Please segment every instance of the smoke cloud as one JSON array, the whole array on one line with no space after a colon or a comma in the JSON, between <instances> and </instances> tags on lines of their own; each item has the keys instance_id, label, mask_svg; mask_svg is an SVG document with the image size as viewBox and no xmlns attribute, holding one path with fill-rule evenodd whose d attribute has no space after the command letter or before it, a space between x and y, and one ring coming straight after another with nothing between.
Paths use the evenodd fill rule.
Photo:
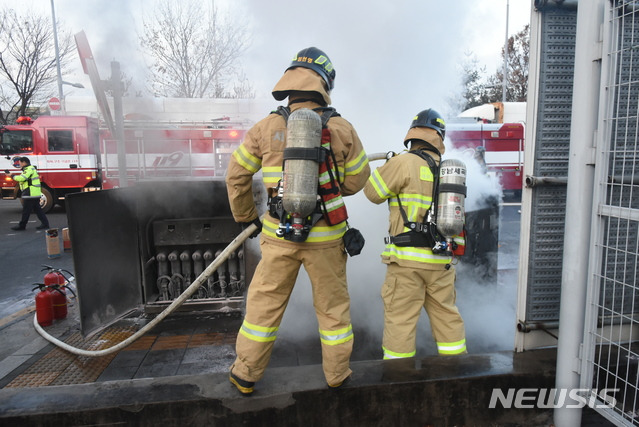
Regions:
<instances>
[{"instance_id":1,"label":"smoke cloud","mask_svg":"<svg viewBox=\"0 0 639 427\"><path fill-rule=\"evenodd\" d=\"M505 28L505 2L479 2L472 0L461 0L454 2L399 1L305 2L247 0L243 2L219 0L210 3L228 10L238 18L249 21L254 41L243 60L247 76L259 97L277 105L269 93L296 52L305 47L316 46L328 53L336 69L336 85L332 94L333 104L342 115L354 125L368 153L403 150L402 138L414 115L427 107L445 111L448 98L459 90L459 67L468 52L474 52L490 74L498 67ZM55 2L57 19L72 34L85 30L102 79L110 75L109 62L115 59L121 63L123 72L134 79L145 74L144 64L137 40L144 13L156 4L156 0L100 0L85 2L68 0ZM361 193L346 199L352 226L361 230L367 241L361 255L349 259L347 267L354 327L366 330L374 347L379 348L383 326L383 308L379 294L386 269L379 259L388 226L388 211L385 205L372 205ZM458 302L467 327L469 352L512 348L516 281L514 276L501 276L498 284L479 283L460 266L458 270ZM317 322L314 316L309 281L302 269L282 324L281 337L317 337ZM463 159L469 168L467 210L480 209L488 198L501 192L493 179L477 172L467 153L450 152L445 156ZM510 34L517 32L528 22L531 12L531 2L510 2ZM435 354L425 313L419 320L418 354ZM82 71L78 60L76 70L64 80L85 84L86 90L65 88L66 94L93 96L88 78ZM48 16L51 12L49 2L25 0L20 4L23 9ZM0 6L15 7L15 0L0 0Z\"/></svg>"},{"instance_id":2,"label":"smoke cloud","mask_svg":"<svg viewBox=\"0 0 639 427\"><path fill-rule=\"evenodd\" d=\"M332 95L334 105L357 129L369 152L382 151L394 146L398 150L396 135L402 134L416 113L429 107L445 113L448 98L460 91L460 66L469 51L475 54L481 64L486 64L488 74L499 68L506 25L506 3L463 0L452 2L423 2L400 0L392 3L381 0L328 3L248 0L241 2L226 0L214 0L202 3L203 10L213 5L234 16L238 22L247 23L253 36L252 44L242 60L242 65L259 98L269 99L275 105L270 92L296 52L308 46L317 46L328 54L336 69L336 85ZM58 0L55 4L57 18L63 29L73 35L84 30L91 46L102 79L110 75L110 61L119 61L126 76L134 78L136 89L143 85L146 68L144 54L140 50L137 36L142 30L142 18L149 15L160 0L97 0L89 2ZM509 34L514 34L530 21L531 3L523 2L510 2ZM85 84L86 89L81 90L65 86L65 94L93 97L88 78L83 72L78 59L73 74L63 76L66 81ZM25 0L20 3L23 10L50 16L50 2ZM0 6L16 7L13 0L0 0Z\"/></svg>"},{"instance_id":3,"label":"smoke cloud","mask_svg":"<svg viewBox=\"0 0 639 427\"><path fill-rule=\"evenodd\" d=\"M383 305L380 294L387 267L381 263L380 255L384 247L383 238L388 235L388 208L386 204L374 205L361 192L346 199L351 226L360 229L367 242L361 254L347 260L347 269L353 326L356 333L356 350L375 358L381 358L381 343L383 327ZM469 353L490 352L513 349L514 343L517 282L516 262L517 258L516 254L500 254L498 279L495 284L479 279L476 273L477 266L464 265L463 261L457 265L457 304L465 323ZM317 325L312 304L311 286L307 276L302 269L281 326L280 335L283 339L296 340L312 339L317 336ZM470 152L447 149L444 158L454 158L464 161L467 167L468 195L465 208L469 212L487 207L489 198L501 197L501 188L496 177L486 175ZM431 335L428 317L424 309L418 323L417 348L419 356L434 355L438 352ZM372 168L379 167L381 162L370 163ZM501 236L517 241L517 236Z\"/></svg>"},{"instance_id":4,"label":"smoke cloud","mask_svg":"<svg viewBox=\"0 0 639 427\"><path fill-rule=\"evenodd\" d=\"M466 182L467 190L467 196L465 202L466 211L469 212L478 210L488 207L487 202L494 199L499 199L502 193L502 189L498 178L492 173L488 174L484 172L483 168L473 156L474 151L472 149L462 150L452 149L449 141L446 141L446 150L442 158L445 159L457 159L463 161L467 169L467 178Z\"/></svg>"}]
</instances>

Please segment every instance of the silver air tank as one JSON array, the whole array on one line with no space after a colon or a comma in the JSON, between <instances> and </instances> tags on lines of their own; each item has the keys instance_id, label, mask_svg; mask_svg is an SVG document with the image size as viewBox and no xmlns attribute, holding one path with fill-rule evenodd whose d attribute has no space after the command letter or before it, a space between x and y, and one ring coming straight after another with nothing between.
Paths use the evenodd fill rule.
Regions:
<instances>
[{"instance_id":1,"label":"silver air tank","mask_svg":"<svg viewBox=\"0 0 639 427\"><path fill-rule=\"evenodd\" d=\"M446 159L441 162L440 166L439 189L437 216L437 230L447 239L460 234L463 230L465 219L466 176L466 166L462 161L455 159Z\"/></svg>"},{"instance_id":2,"label":"silver air tank","mask_svg":"<svg viewBox=\"0 0 639 427\"><path fill-rule=\"evenodd\" d=\"M301 224L303 218L311 214L315 209L317 202L318 175L319 167L317 161L311 160L289 159L284 162L283 181L283 196L282 201L284 210L294 218L294 228L296 222ZM315 149L320 146L322 126L320 116L312 110L303 108L290 113L287 124L287 148L296 148Z\"/></svg>"}]
</instances>

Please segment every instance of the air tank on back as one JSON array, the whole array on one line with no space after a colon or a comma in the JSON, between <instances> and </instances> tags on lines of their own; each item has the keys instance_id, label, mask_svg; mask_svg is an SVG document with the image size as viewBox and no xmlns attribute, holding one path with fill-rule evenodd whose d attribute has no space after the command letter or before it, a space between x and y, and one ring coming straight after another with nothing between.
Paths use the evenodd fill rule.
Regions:
<instances>
[{"instance_id":1,"label":"air tank on back","mask_svg":"<svg viewBox=\"0 0 639 427\"><path fill-rule=\"evenodd\" d=\"M465 218L466 176L467 172L465 164L461 161L456 159L446 159L441 162L440 166L439 191L437 213L437 229L447 239L460 234L463 230Z\"/></svg>"},{"instance_id":2,"label":"air tank on back","mask_svg":"<svg viewBox=\"0 0 639 427\"><path fill-rule=\"evenodd\" d=\"M315 209L317 202L318 172L319 170L317 160L288 159L284 162L283 181L283 194L282 201L284 210L294 218L303 218L311 214ZM315 112L309 109L302 108L290 113L287 124L287 138L286 149L295 148L314 149L320 147L322 126L320 116Z\"/></svg>"}]
</instances>

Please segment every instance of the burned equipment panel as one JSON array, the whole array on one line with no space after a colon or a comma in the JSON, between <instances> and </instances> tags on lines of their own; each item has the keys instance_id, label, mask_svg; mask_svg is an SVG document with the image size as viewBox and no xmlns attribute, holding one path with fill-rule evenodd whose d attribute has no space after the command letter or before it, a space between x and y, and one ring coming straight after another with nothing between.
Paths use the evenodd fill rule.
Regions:
<instances>
[{"instance_id":1,"label":"burned equipment panel","mask_svg":"<svg viewBox=\"0 0 639 427\"><path fill-rule=\"evenodd\" d=\"M218 258L223 250L236 236L239 230L232 217L171 219L151 222L153 249L152 264L144 269L143 279L147 303L147 311L151 311L155 307L159 308L177 298L204 270L214 259ZM188 301L187 306L197 303L206 309L212 309L211 304L215 305L217 309L236 310L241 308L246 288L246 270L244 248L241 248L231 254L227 260L217 269Z\"/></svg>"},{"instance_id":2,"label":"burned equipment panel","mask_svg":"<svg viewBox=\"0 0 639 427\"><path fill-rule=\"evenodd\" d=\"M102 191L71 194L66 200L77 285L82 333L87 335L102 329L133 310L142 310L149 314L159 313L174 301L227 246L242 230L234 221L231 213L224 178L199 181L157 181L141 182L135 186ZM178 309L182 311L201 311L223 313L243 311L246 290L259 260L259 239L249 239L223 263L213 275ZM256 206L264 206L263 185L253 183Z\"/></svg>"}]
</instances>

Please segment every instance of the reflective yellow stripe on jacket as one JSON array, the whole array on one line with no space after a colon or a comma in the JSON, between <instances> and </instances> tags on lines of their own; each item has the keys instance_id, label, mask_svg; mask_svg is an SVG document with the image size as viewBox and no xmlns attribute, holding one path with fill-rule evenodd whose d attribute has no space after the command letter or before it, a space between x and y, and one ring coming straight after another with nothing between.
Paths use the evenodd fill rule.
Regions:
<instances>
[{"instance_id":1,"label":"reflective yellow stripe on jacket","mask_svg":"<svg viewBox=\"0 0 639 427\"><path fill-rule=\"evenodd\" d=\"M262 167L263 182L267 188L271 187L275 187L282 177L282 166L274 166L270 167Z\"/></svg>"},{"instance_id":2,"label":"reflective yellow stripe on jacket","mask_svg":"<svg viewBox=\"0 0 639 427\"><path fill-rule=\"evenodd\" d=\"M409 221L414 222L422 221L423 218L419 217L420 210L423 212L431 207L432 201L432 197L419 194L408 194L400 193L398 196L389 198L389 205L399 208L401 201L401 206L406 213ZM404 231L409 231L406 226Z\"/></svg>"},{"instance_id":3,"label":"reflective yellow stripe on jacket","mask_svg":"<svg viewBox=\"0 0 639 427\"><path fill-rule=\"evenodd\" d=\"M327 242L341 239L346 231L346 223L343 222L334 226L319 226L317 225L311 228L308 237L305 242L313 243L314 242ZM279 222L273 222L267 214L263 220L263 225L262 232L267 236L281 240L286 240L283 238L278 237L275 233L279 226Z\"/></svg>"},{"instance_id":4,"label":"reflective yellow stripe on jacket","mask_svg":"<svg viewBox=\"0 0 639 427\"><path fill-rule=\"evenodd\" d=\"M340 176L344 173L349 176L356 175L361 172L364 167L368 164L368 158L365 152L361 151L357 157L351 161L345 164L345 171L340 171Z\"/></svg>"},{"instance_id":5,"label":"reflective yellow stripe on jacket","mask_svg":"<svg viewBox=\"0 0 639 427\"><path fill-rule=\"evenodd\" d=\"M377 169L375 169L369 178L369 180L379 197L383 199L387 199L391 197L396 195L390 191L387 186Z\"/></svg>"},{"instance_id":6,"label":"reflective yellow stripe on jacket","mask_svg":"<svg viewBox=\"0 0 639 427\"><path fill-rule=\"evenodd\" d=\"M387 244L381 256L394 257L401 260L423 262L434 264L447 264L451 262L451 256L434 255L431 249L422 247L412 247L408 246L404 247L399 247L393 244Z\"/></svg>"},{"instance_id":7,"label":"reflective yellow stripe on jacket","mask_svg":"<svg viewBox=\"0 0 639 427\"><path fill-rule=\"evenodd\" d=\"M248 152L244 145L240 145L233 153L232 155L240 165L252 173L258 172L261 167L262 161L257 157Z\"/></svg>"}]
</instances>

